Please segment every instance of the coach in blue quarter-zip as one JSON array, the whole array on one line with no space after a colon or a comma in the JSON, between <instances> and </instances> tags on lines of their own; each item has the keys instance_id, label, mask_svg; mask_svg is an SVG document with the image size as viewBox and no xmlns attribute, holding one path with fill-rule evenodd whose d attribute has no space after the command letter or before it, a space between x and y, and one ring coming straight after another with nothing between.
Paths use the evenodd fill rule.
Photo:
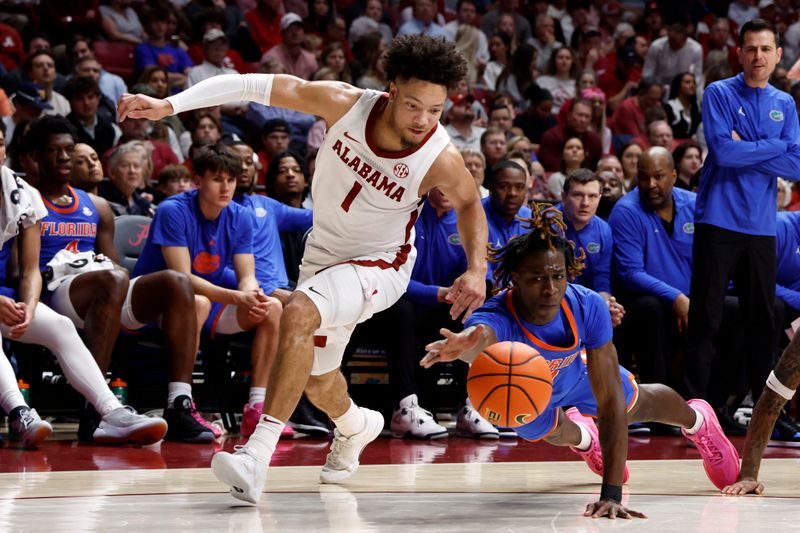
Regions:
<instances>
[{"instance_id":1,"label":"coach in blue quarter-zip","mask_svg":"<svg viewBox=\"0 0 800 533\"><path fill-rule=\"evenodd\" d=\"M750 386L755 398L759 395L775 360L777 339L774 308L776 273L776 250L775 246L777 175L798 180L796 169L797 144L800 132L794 101L789 95L769 85L768 81L782 54L774 26L768 21L755 19L743 25L740 33L738 54L743 72L734 77L711 84L705 91L702 105L703 122L709 153L704 165L696 202L688 346L685 359L684 380L688 397L707 397L715 348L714 343L722 317L724 295L730 279L734 281L748 331L746 337Z\"/></svg>"}]
</instances>

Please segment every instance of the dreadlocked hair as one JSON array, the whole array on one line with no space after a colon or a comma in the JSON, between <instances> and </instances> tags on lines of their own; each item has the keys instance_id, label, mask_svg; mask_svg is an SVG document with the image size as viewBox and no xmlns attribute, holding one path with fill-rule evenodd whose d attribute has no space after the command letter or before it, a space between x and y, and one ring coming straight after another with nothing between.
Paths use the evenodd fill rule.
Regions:
<instances>
[{"instance_id":1,"label":"dreadlocked hair","mask_svg":"<svg viewBox=\"0 0 800 533\"><path fill-rule=\"evenodd\" d=\"M531 231L511 238L503 247L496 249L489 247L489 260L498 265L494 272L495 292L499 292L511 287L511 273L516 271L522 259L535 252L542 251L560 251L565 255L567 274L570 281L578 277L583 269L586 256L583 248L578 248L577 253L574 242L566 238L566 231L567 227L561 211L547 204L533 203L531 207L532 214L530 218L520 218L523 227Z\"/></svg>"}]
</instances>

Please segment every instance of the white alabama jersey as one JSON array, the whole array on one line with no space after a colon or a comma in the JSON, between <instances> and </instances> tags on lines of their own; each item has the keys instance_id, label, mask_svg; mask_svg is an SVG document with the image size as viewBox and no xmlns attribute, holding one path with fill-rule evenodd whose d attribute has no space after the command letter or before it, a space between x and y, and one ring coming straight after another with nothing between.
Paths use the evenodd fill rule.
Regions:
<instances>
[{"instance_id":1,"label":"white alabama jersey","mask_svg":"<svg viewBox=\"0 0 800 533\"><path fill-rule=\"evenodd\" d=\"M367 260L376 266L399 268L413 255L414 225L422 202L418 195L420 184L433 163L450 141L444 127L438 124L418 147L400 152L385 153L373 144L373 127L388 101L388 94L368 89L347 113L328 130L326 137L318 152L312 186L314 205L314 221L305 252L305 259L316 264L330 265L352 260Z\"/></svg>"}]
</instances>

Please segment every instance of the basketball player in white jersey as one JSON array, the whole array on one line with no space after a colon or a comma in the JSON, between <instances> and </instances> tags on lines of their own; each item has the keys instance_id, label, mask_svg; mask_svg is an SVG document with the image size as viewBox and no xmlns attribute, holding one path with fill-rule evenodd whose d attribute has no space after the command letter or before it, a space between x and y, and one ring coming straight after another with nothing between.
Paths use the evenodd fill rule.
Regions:
<instances>
[{"instance_id":1,"label":"basketball player in white jersey","mask_svg":"<svg viewBox=\"0 0 800 533\"><path fill-rule=\"evenodd\" d=\"M415 257L413 226L426 193L437 186L453 204L457 212L459 233L468 259L468 270L454 282L449 298L452 317L468 316L483 303L485 294L487 223L473 179L439 121L448 91L466 76L466 62L452 44L415 34L394 40L384 60L390 93L362 90L340 82L309 82L291 76L261 74L215 76L163 101L136 94L123 96L118 107L119 119L138 118L158 119L187 110L244 100L283 107L324 118L329 128L319 152L313 182L314 224L306 245L298 287L286 304L282 317L278 356L271 372L268 397L261 420L248 443L234 454L218 453L211 462L215 476L230 486L232 496L256 504L265 485L267 467L283 426L303 393L334 420L336 435L320 477L322 483L341 483L356 471L362 449L379 435L385 423L380 413L356 406L348 396L346 382L338 367L354 325L393 305L407 289Z\"/></svg>"}]
</instances>

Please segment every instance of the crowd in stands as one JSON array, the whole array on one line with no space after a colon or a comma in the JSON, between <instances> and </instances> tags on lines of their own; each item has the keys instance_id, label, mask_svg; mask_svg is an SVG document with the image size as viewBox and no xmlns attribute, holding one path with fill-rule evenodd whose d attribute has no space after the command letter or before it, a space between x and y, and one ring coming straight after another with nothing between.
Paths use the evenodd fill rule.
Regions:
<instances>
[{"instance_id":1,"label":"crowd in stands","mask_svg":"<svg viewBox=\"0 0 800 533\"><path fill-rule=\"evenodd\" d=\"M274 310L247 323L255 330L253 366L263 365L257 354L274 350L280 306L294 287L314 206L310 190L316 156L328 126L319 117L251 102L237 102L154 121L140 119L117 120L116 105L123 92L163 98L218 75L241 73L285 73L309 80L342 81L365 89L386 90L382 54L394 36L419 33L453 42L469 61L468 76L447 99L440 121L459 150L482 198L489 225L489 246L500 247L521 231L532 201L559 204L568 226L568 236L585 254L586 269L575 282L599 292L609 303L621 362L645 382L662 382L680 389L681 357L689 311L695 193L706 153L701 113L702 93L709 83L736 75L738 27L755 16L775 23L785 53L771 83L793 96L800 110L800 84L792 85L786 74L800 53L800 11L793 0L688 1L648 2L641 0L401 0L86 0L65 2L21 0L0 11L0 161L47 197L59 167L41 168L42 134L28 137L48 115L64 117L59 126L73 137L71 186L105 200L112 215L156 216L152 231L177 247L185 238L175 233L189 215L208 223L191 199L205 171L232 168L208 155L226 145L242 162L230 175L238 182L235 202L254 213L254 271L244 274L239 265L211 285L235 288L245 274L269 299L252 305ZM466 265L451 205L436 190L428 196L416 225L418 256L408 293L394 306L357 327L351 352L370 329L385 341L395 413L390 424L393 435L437 438L448 434L429 412L425 372L416 364L441 327L459 328L446 311L445 296ZM747 375L739 339L746 327L737 315L734 290L728 298L710 399L728 431L744 433L732 415L748 391ZM775 304L786 328L800 313L800 191L782 179L778 199L778 298ZM459 434L490 438L500 434L465 403L457 418ZM180 262L146 248L135 272L151 275ZM89 320L91 352L110 350L98 337L117 334ZM788 415L779 423L776 438L800 442L800 429ZM260 409L266 384L254 384L244 413ZM652 147L661 147L671 155L638 161ZM179 293L178 280L160 280L159 290ZM223 318L212 326L224 334L239 330ZM673 164L677 175L674 185L663 178ZM114 256L98 244L97 251Z\"/></svg>"}]
</instances>

